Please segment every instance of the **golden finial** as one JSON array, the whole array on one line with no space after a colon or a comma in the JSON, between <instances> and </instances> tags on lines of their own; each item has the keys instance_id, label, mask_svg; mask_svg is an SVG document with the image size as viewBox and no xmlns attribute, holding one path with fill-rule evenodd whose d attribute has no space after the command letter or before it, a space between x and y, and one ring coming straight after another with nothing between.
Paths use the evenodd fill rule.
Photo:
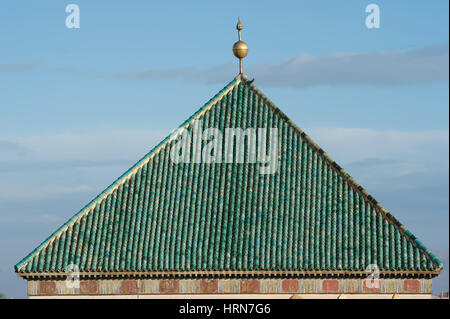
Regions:
<instances>
[{"instance_id":1,"label":"golden finial","mask_svg":"<svg viewBox=\"0 0 450 319\"><path fill-rule=\"evenodd\" d=\"M236 28L238 31L238 40L233 46L233 53L239 60L240 70L240 74L243 74L242 59L247 56L248 52L248 46L245 42L241 40L241 31L243 28L242 24L239 17L238 18L238 22Z\"/></svg>"}]
</instances>

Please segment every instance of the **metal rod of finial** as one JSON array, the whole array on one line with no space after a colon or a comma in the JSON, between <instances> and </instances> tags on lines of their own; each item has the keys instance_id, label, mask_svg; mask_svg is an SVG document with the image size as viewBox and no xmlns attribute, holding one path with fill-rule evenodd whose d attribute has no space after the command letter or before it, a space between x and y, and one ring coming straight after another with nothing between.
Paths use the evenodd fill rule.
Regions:
<instances>
[{"instance_id":1,"label":"metal rod of finial","mask_svg":"<svg viewBox=\"0 0 450 319\"><path fill-rule=\"evenodd\" d=\"M241 25L240 17L238 17L238 25L237 23L238 37L239 41L241 41L241 31L243 28L242 23Z\"/></svg>"},{"instance_id":2,"label":"metal rod of finial","mask_svg":"<svg viewBox=\"0 0 450 319\"><path fill-rule=\"evenodd\" d=\"M236 28L238 31L238 40L233 46L233 52L236 57L239 58L239 74L243 74L243 68L242 59L247 55L248 51L248 45L244 42L242 41L241 36L241 31L243 28L239 16L238 18L238 22Z\"/></svg>"}]
</instances>

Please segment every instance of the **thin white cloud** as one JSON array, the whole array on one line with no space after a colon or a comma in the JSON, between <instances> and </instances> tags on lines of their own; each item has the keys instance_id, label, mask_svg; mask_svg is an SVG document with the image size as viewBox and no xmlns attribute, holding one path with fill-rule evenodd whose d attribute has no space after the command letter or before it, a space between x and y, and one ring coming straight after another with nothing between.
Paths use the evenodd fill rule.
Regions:
<instances>
[{"instance_id":1,"label":"thin white cloud","mask_svg":"<svg viewBox=\"0 0 450 319\"><path fill-rule=\"evenodd\" d=\"M267 86L280 87L305 87L323 85L335 86L356 85L373 85L382 86L413 85L440 82L447 82L449 77L449 43L408 50L399 51L349 52L337 52L319 56L305 53L285 59L277 63L267 63L252 65L247 60L246 74L250 77L256 79L257 83ZM178 79L190 83L225 83L235 76L235 64L225 64L205 69L188 67L165 69L132 70L121 72L110 70L81 70L74 67L61 67L45 66L41 68L44 72L66 73L71 75L105 77L120 79L142 80L151 79ZM37 68L40 63L32 62L11 64L0 64L0 71L29 71Z\"/></svg>"},{"instance_id":2,"label":"thin white cloud","mask_svg":"<svg viewBox=\"0 0 450 319\"><path fill-rule=\"evenodd\" d=\"M355 162L372 158L390 160L402 160L409 159L415 162L432 163L444 162L448 163L448 154L449 134L448 130L399 131L397 130L375 130L363 128L314 127L305 130L314 140L338 162L348 163Z\"/></svg>"},{"instance_id":3,"label":"thin white cloud","mask_svg":"<svg viewBox=\"0 0 450 319\"><path fill-rule=\"evenodd\" d=\"M0 64L0 72L11 72L24 71L28 71L36 69L40 64L40 62L36 62L35 61L31 62L21 62L4 64Z\"/></svg>"},{"instance_id":4,"label":"thin white cloud","mask_svg":"<svg viewBox=\"0 0 450 319\"><path fill-rule=\"evenodd\" d=\"M404 51L381 51L362 53L349 52L333 53L321 56L316 56L309 54L304 54L286 59L278 63L270 63L248 66L246 73L249 77L256 79L258 83L268 86L285 87L304 87L322 85L338 86L347 85L377 85L386 86L419 84L448 81L449 71L449 44L445 44ZM158 69L139 71L132 71L110 74L117 78L132 79L176 78L189 82L212 83L221 83L228 81L234 74L236 65L228 64L204 70L190 68L168 69Z\"/></svg>"},{"instance_id":5,"label":"thin white cloud","mask_svg":"<svg viewBox=\"0 0 450 319\"><path fill-rule=\"evenodd\" d=\"M36 161L36 165L42 165L42 161L71 161L73 165L95 165L95 162L110 161L132 160L144 155L148 151L168 134L170 130L133 130L111 129L102 129L104 130L86 131L77 131L64 132L42 135L36 135L17 137L2 140L4 145L13 145L18 148L27 150L27 156L19 156L16 154L11 155L0 148L0 155L4 161ZM78 161L83 159L83 163Z\"/></svg>"},{"instance_id":6,"label":"thin white cloud","mask_svg":"<svg viewBox=\"0 0 450 319\"><path fill-rule=\"evenodd\" d=\"M32 161L46 169L44 161L53 161L57 163L68 161L75 166L94 166L120 161L137 160L169 134L170 130L145 130L106 129L93 131L72 131L42 135L25 136L1 140L6 150L27 150L26 155L19 159ZM377 130L362 128L319 127L304 128L305 132L337 161L341 163L352 163L369 159L396 160L409 158L417 162L427 163L448 162L449 130L443 130L401 131L397 130ZM8 152L0 150L3 160L19 160L17 156L7 158Z\"/></svg>"},{"instance_id":7,"label":"thin white cloud","mask_svg":"<svg viewBox=\"0 0 450 319\"><path fill-rule=\"evenodd\" d=\"M35 224L38 223L49 224L62 223L67 220L60 214L46 213L41 214L4 214L0 215L0 222L5 223L31 223Z\"/></svg>"},{"instance_id":8,"label":"thin white cloud","mask_svg":"<svg viewBox=\"0 0 450 319\"><path fill-rule=\"evenodd\" d=\"M5 153L16 155L22 155L28 151L28 150L16 142L5 140L0 140L0 154L7 154Z\"/></svg>"},{"instance_id":9,"label":"thin white cloud","mask_svg":"<svg viewBox=\"0 0 450 319\"><path fill-rule=\"evenodd\" d=\"M96 160L82 159L80 160L42 160L0 161L0 173L26 172L49 171L65 171L65 170L81 168L82 169L91 168L95 168L113 166L118 166L129 165L133 162L129 160Z\"/></svg>"},{"instance_id":10,"label":"thin white cloud","mask_svg":"<svg viewBox=\"0 0 450 319\"><path fill-rule=\"evenodd\" d=\"M430 83L448 80L449 54L448 44L405 51L382 51L363 53L336 53L320 56L304 54L288 59L277 64L267 64L249 68L249 74L257 79L259 83L272 86L281 86L304 87L318 85L338 86L343 85L379 85L386 86Z\"/></svg>"},{"instance_id":11,"label":"thin white cloud","mask_svg":"<svg viewBox=\"0 0 450 319\"><path fill-rule=\"evenodd\" d=\"M0 183L0 200L25 200L23 201L39 200L49 198L54 198L71 195L82 194L92 192L93 188L91 186L87 185L63 186L55 184L51 185L41 182L39 186L26 183L7 183L6 181Z\"/></svg>"}]
</instances>

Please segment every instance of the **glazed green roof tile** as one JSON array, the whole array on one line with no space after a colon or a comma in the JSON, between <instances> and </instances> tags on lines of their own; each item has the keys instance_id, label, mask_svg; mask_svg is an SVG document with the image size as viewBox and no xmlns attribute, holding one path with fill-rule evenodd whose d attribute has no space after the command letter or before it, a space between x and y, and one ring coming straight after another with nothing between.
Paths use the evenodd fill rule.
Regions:
<instances>
[{"instance_id":1,"label":"glazed green roof tile","mask_svg":"<svg viewBox=\"0 0 450 319\"><path fill-rule=\"evenodd\" d=\"M82 272L107 272L210 271L362 271L370 264L377 264L381 271L435 271L442 268L442 263L418 240L377 202L244 76L238 76L190 118L15 266L18 273L62 273L67 265L76 264ZM226 127L255 128L278 128L280 149L278 154L279 166L275 174L259 174L259 165L250 163L173 163L170 159L170 149L183 130L192 131L192 124L195 119L201 120L205 128L218 128L223 132Z\"/></svg>"}]
</instances>

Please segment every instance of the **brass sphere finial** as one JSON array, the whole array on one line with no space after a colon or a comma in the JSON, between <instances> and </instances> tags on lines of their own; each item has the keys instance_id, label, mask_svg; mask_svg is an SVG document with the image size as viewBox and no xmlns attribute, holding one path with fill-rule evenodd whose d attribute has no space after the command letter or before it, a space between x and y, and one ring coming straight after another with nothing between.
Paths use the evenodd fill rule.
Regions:
<instances>
[{"instance_id":1,"label":"brass sphere finial","mask_svg":"<svg viewBox=\"0 0 450 319\"><path fill-rule=\"evenodd\" d=\"M240 59L241 59L247 56L248 52L248 46L245 42L241 41L237 41L233 46L233 52L236 57Z\"/></svg>"},{"instance_id":2,"label":"brass sphere finial","mask_svg":"<svg viewBox=\"0 0 450 319\"><path fill-rule=\"evenodd\" d=\"M239 16L238 18L238 22L236 28L238 31L238 40L233 46L233 53L240 61L240 74L244 73L243 72L242 63L242 59L247 56L248 52L248 46L245 42L241 40L241 31L243 28L243 26L241 22Z\"/></svg>"}]
</instances>

